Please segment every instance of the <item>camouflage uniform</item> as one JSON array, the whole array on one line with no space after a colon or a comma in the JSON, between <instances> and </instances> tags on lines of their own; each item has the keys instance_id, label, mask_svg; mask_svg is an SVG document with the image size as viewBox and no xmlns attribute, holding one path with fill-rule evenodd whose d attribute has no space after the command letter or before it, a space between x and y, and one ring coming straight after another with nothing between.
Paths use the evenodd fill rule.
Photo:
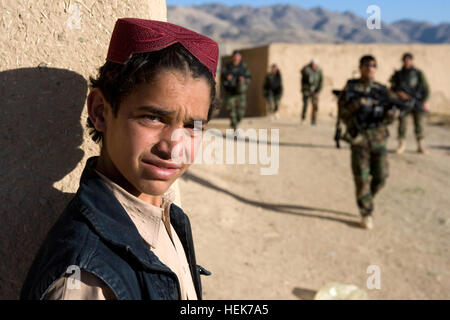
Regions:
<instances>
[{"instance_id":1,"label":"camouflage uniform","mask_svg":"<svg viewBox=\"0 0 450 320\"><path fill-rule=\"evenodd\" d=\"M311 119L312 123L316 122L317 113L318 109L318 95L322 88L322 72L320 68L314 70L311 66L311 64L307 64L301 71L301 89L303 97L303 106L301 118L305 121L308 103L308 100L311 100L313 109Z\"/></svg>"},{"instance_id":2,"label":"camouflage uniform","mask_svg":"<svg viewBox=\"0 0 450 320\"><path fill-rule=\"evenodd\" d=\"M247 105L246 96L247 91L251 76L250 72L245 62L242 62L236 66L232 62L226 64L222 71L222 77L224 92L225 107L228 113L231 123L231 125L235 130L245 114ZM231 81L226 79L229 74L234 75ZM243 82L239 81L239 77L245 77Z\"/></svg>"},{"instance_id":3,"label":"camouflage uniform","mask_svg":"<svg viewBox=\"0 0 450 320\"><path fill-rule=\"evenodd\" d=\"M282 83L281 75L279 71L275 74L269 73L266 76L263 88L263 94L267 102L269 108L268 113L274 113L278 111L278 105L282 95L283 90Z\"/></svg>"},{"instance_id":4,"label":"camouflage uniform","mask_svg":"<svg viewBox=\"0 0 450 320\"><path fill-rule=\"evenodd\" d=\"M348 81L346 86L339 99L339 116L346 125L346 130L343 139L351 144L351 164L355 184L357 204L362 217L371 215L374 208L373 201L374 197L377 193L384 185L389 173L389 168L387 158L387 139L389 135L387 125L393 121L393 116L382 115L380 122L374 123L368 122L369 125L362 125L358 119L361 108L358 104L353 101L346 101L346 92L352 90L353 92L364 93L370 97L372 93L377 90L388 95L386 87L374 81L370 81L368 84L364 85L361 79L353 79ZM372 100L361 98L360 104L372 110L375 106Z\"/></svg>"},{"instance_id":5,"label":"camouflage uniform","mask_svg":"<svg viewBox=\"0 0 450 320\"><path fill-rule=\"evenodd\" d=\"M423 73L419 70L413 67L408 69L404 68L395 72L390 79L391 85L391 90L395 92L401 91L405 91L411 95L411 93L418 96L421 104L429 99L429 89L427 81ZM423 111L414 108L411 112L413 117L415 130L416 139L420 140L424 138L423 121ZM402 141L405 137L406 131L406 118L408 114L405 114L399 117L398 135L398 139Z\"/></svg>"}]
</instances>

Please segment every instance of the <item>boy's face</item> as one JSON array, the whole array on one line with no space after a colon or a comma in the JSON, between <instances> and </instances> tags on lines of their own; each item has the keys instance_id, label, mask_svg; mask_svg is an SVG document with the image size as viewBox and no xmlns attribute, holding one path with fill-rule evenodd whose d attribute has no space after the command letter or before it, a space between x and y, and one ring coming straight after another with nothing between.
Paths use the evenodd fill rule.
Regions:
<instances>
[{"instance_id":1,"label":"boy's face","mask_svg":"<svg viewBox=\"0 0 450 320\"><path fill-rule=\"evenodd\" d=\"M111 108L105 108L105 131L103 132L105 152L116 169L131 186L138 192L150 195L162 195L178 177L182 175L188 168L189 164L177 162L172 157L173 150L178 142L172 140L172 135L175 130L184 128L186 133L194 137L194 120L201 120L204 128L207 121L208 112L210 105L210 86L204 78L193 79L188 73L172 70L167 70L159 73L151 83L143 83L137 86L121 103L116 117L112 112ZM187 145L187 153L191 155L190 163L192 163L194 154L193 150L195 142Z\"/></svg>"}]
</instances>

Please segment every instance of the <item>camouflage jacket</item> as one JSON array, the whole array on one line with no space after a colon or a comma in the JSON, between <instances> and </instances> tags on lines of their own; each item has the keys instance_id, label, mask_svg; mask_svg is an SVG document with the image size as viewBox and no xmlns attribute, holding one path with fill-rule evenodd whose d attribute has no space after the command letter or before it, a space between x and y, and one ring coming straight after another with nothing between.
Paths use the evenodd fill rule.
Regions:
<instances>
[{"instance_id":1,"label":"camouflage jacket","mask_svg":"<svg viewBox=\"0 0 450 320\"><path fill-rule=\"evenodd\" d=\"M362 126L360 121L361 111L364 109L366 113L371 110L375 111L377 107L377 95L389 95L388 91L386 87L378 82L372 81L365 85L361 79L352 79L348 81L339 98L338 104L339 108L339 118L343 121L346 126L346 130L343 139L353 145L358 144L367 144L368 142L380 144L385 143L389 134L387 125L393 122L394 118L390 113L383 113L376 123L372 127L370 122L367 126ZM355 93L355 96L361 95L358 102L354 99L349 100L348 97L352 95L347 93ZM370 116L367 121L371 121Z\"/></svg>"},{"instance_id":2,"label":"camouflage jacket","mask_svg":"<svg viewBox=\"0 0 450 320\"><path fill-rule=\"evenodd\" d=\"M428 101L429 95L429 88L428 83L422 71L413 67L409 69L403 68L400 70L395 71L395 72L390 79L391 86L391 90L395 92L400 91L404 91L411 96L416 96L420 102Z\"/></svg>"},{"instance_id":3,"label":"camouflage jacket","mask_svg":"<svg viewBox=\"0 0 450 320\"><path fill-rule=\"evenodd\" d=\"M270 91L274 95L282 95L283 90L281 74L278 72L275 74L269 73L266 75L264 84L263 88L263 92L265 97L269 96Z\"/></svg>"},{"instance_id":4,"label":"camouflage jacket","mask_svg":"<svg viewBox=\"0 0 450 320\"><path fill-rule=\"evenodd\" d=\"M251 74L245 62L241 62L240 64L236 66L231 62L226 64L222 70L221 74L223 86L225 93L230 94L238 94L245 93L248 87L251 78ZM244 82L240 82L239 79L241 76L245 78ZM229 80L227 78L230 73L233 79Z\"/></svg>"},{"instance_id":5,"label":"camouflage jacket","mask_svg":"<svg viewBox=\"0 0 450 320\"><path fill-rule=\"evenodd\" d=\"M304 67L301 71L301 87L302 93L306 94L311 93L312 90L314 93L318 93L321 91L322 87L322 78L323 78L321 69L320 68L316 70L313 69L309 63L308 65Z\"/></svg>"}]
</instances>

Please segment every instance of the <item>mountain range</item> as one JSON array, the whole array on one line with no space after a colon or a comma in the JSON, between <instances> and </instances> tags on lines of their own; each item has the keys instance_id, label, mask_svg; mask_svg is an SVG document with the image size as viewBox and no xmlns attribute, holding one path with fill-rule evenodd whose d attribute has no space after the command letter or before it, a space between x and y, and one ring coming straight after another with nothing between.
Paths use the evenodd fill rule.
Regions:
<instances>
[{"instance_id":1,"label":"mountain range","mask_svg":"<svg viewBox=\"0 0 450 320\"><path fill-rule=\"evenodd\" d=\"M369 29L366 24L367 17L362 17L348 11L342 13L328 10L320 7L307 9L294 5L278 5L257 7L241 5L235 6L229 6L214 3L196 6L168 6L168 22L181 25L208 36L220 42L237 42L252 45L261 45L273 42L304 43L432 43L450 43L450 23L443 23L436 25L426 22L411 20L403 20L392 23L384 23L381 16L381 29Z\"/></svg>"}]
</instances>

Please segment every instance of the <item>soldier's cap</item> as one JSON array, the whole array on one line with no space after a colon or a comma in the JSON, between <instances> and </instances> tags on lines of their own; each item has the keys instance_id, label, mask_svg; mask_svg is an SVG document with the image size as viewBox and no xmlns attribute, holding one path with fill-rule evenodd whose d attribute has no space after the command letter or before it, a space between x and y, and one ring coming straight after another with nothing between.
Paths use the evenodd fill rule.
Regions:
<instances>
[{"instance_id":1,"label":"soldier's cap","mask_svg":"<svg viewBox=\"0 0 450 320\"><path fill-rule=\"evenodd\" d=\"M125 64L133 54L157 51L165 48L178 42L202 63L212 74L215 79L216 74L219 51L217 43L211 39L205 36L183 27L166 22L133 18L120 18L116 22L111 38L106 60L112 62L121 64Z\"/></svg>"},{"instance_id":2,"label":"soldier's cap","mask_svg":"<svg viewBox=\"0 0 450 320\"><path fill-rule=\"evenodd\" d=\"M405 60L407 58L413 59L413 55L411 53L407 52L408 53L404 53L402 57L402 60Z\"/></svg>"}]
</instances>

